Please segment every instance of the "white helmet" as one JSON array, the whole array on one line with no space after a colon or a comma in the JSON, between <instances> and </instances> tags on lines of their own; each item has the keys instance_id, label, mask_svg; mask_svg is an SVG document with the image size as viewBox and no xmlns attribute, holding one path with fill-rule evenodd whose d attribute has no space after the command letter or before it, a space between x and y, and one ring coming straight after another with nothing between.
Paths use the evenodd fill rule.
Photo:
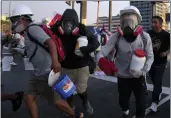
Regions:
<instances>
[{"instance_id":1,"label":"white helmet","mask_svg":"<svg viewBox=\"0 0 171 118\"><path fill-rule=\"evenodd\" d=\"M139 10L134 6L129 6L125 7L122 11L121 9L120 14L121 16L126 13L133 13L137 14L138 18L138 21L141 22L142 21L142 17Z\"/></svg>"},{"instance_id":2,"label":"white helmet","mask_svg":"<svg viewBox=\"0 0 171 118\"><path fill-rule=\"evenodd\" d=\"M11 18L12 17L24 15L27 15L32 16L33 14L31 10L28 6L22 5L18 5L20 6L15 7L13 11L12 12Z\"/></svg>"}]
</instances>

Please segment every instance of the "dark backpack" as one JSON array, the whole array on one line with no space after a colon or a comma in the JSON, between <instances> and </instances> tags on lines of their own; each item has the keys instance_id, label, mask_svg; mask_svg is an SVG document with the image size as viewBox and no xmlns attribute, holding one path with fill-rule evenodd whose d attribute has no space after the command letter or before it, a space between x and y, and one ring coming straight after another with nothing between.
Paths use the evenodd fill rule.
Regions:
<instances>
[{"instance_id":1,"label":"dark backpack","mask_svg":"<svg viewBox=\"0 0 171 118\"><path fill-rule=\"evenodd\" d=\"M38 26L42 28L45 32L46 34L50 36L54 43L55 43L58 54L58 58L60 62L64 60L65 57L63 48L62 43L60 38L58 37L45 25L31 24L33 25L31 25L28 27L34 26ZM38 45L43 48L49 53L48 47L44 45L43 45L39 42L37 42L39 41L35 39L29 32L29 29L27 33L29 38L29 39L33 42L37 44L36 47L36 48L33 53L31 57L30 56L30 60L35 56L37 49L37 45Z\"/></svg>"}]
</instances>

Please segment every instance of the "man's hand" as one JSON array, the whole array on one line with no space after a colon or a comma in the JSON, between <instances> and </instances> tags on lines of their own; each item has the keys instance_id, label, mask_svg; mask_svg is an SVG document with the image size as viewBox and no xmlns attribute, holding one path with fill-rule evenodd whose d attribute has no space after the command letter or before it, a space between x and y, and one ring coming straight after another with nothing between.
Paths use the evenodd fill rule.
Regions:
<instances>
[{"instance_id":1,"label":"man's hand","mask_svg":"<svg viewBox=\"0 0 171 118\"><path fill-rule=\"evenodd\" d=\"M166 54L168 53L164 52L159 55L162 57L166 57L168 55Z\"/></svg>"},{"instance_id":2,"label":"man's hand","mask_svg":"<svg viewBox=\"0 0 171 118\"><path fill-rule=\"evenodd\" d=\"M52 70L56 73L61 71L61 66L59 62L57 61L58 62L54 61L53 60L51 67Z\"/></svg>"},{"instance_id":3,"label":"man's hand","mask_svg":"<svg viewBox=\"0 0 171 118\"><path fill-rule=\"evenodd\" d=\"M130 72L133 76L134 78L138 78L143 75L144 76L145 75L143 71L142 70L136 71L138 70L130 70Z\"/></svg>"}]
</instances>

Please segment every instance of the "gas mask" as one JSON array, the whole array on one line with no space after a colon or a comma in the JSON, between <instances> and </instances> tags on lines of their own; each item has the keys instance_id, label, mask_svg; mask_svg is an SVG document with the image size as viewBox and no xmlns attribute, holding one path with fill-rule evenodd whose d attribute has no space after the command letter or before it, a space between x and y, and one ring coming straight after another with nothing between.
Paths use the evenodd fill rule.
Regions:
<instances>
[{"instance_id":1,"label":"gas mask","mask_svg":"<svg viewBox=\"0 0 171 118\"><path fill-rule=\"evenodd\" d=\"M23 23L18 21L16 21L12 26L15 32L20 33L24 31L25 29L25 27Z\"/></svg>"},{"instance_id":2,"label":"gas mask","mask_svg":"<svg viewBox=\"0 0 171 118\"><path fill-rule=\"evenodd\" d=\"M62 24L62 28L64 32L65 35L71 35L72 34L74 29L77 27L75 22L73 21L75 20L69 19L63 19Z\"/></svg>"},{"instance_id":3,"label":"gas mask","mask_svg":"<svg viewBox=\"0 0 171 118\"><path fill-rule=\"evenodd\" d=\"M138 25L138 19L136 14L123 14L121 17L121 30L122 28L124 38L129 42L131 42L135 41L136 37L138 36L134 35L134 31Z\"/></svg>"}]
</instances>

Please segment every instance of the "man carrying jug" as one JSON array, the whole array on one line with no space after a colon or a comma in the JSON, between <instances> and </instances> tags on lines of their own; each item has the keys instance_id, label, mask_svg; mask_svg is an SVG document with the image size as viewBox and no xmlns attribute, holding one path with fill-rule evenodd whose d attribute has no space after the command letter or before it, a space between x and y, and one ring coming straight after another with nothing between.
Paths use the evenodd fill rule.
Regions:
<instances>
[{"instance_id":1,"label":"man carrying jug","mask_svg":"<svg viewBox=\"0 0 171 118\"><path fill-rule=\"evenodd\" d=\"M146 74L150 69L151 65L153 62L153 53L151 40L150 35L143 31L143 30L142 26L138 25L142 20L142 17L139 11L136 7L132 6L129 6L124 9L120 11L121 18L120 19L121 27L117 29L117 32L113 34L113 35L109 40L107 43L97 55L97 60L100 68L108 75L116 75L118 79L119 104L122 110L123 116L126 117L129 115L129 101L131 93L133 92L135 96L136 100L136 114L135 118L144 118L145 116L146 102L146 82L145 78ZM103 58L108 56L108 55L115 47L116 51L115 64L110 62L107 59Z\"/></svg>"},{"instance_id":2,"label":"man carrying jug","mask_svg":"<svg viewBox=\"0 0 171 118\"><path fill-rule=\"evenodd\" d=\"M20 5L15 8L14 9L10 18L11 21L15 32L20 33L24 31L25 45L27 53L27 55L33 65L34 69L34 76L33 78L29 80L27 89L24 93L24 99L28 108L30 112L31 118L39 118L38 112L38 108L36 100L37 95L38 95L42 98L46 99L50 104L53 104L62 111L68 114L70 117L75 118L83 118L83 114L81 113L74 112L71 107L70 107L66 101L61 99L58 93L54 92L50 86L49 88L48 81L48 77L51 70L51 69L56 73L60 71L60 64L58 61L58 57L56 48L54 43L50 36L46 34L44 30L40 26L36 25L33 25L34 23L31 17L33 14L30 8L24 5ZM47 46L49 50L49 52L46 51L41 45Z\"/></svg>"},{"instance_id":3,"label":"man carrying jug","mask_svg":"<svg viewBox=\"0 0 171 118\"><path fill-rule=\"evenodd\" d=\"M93 114L93 109L88 100L87 89L87 84L90 73L88 64L89 66L90 53L95 51L99 46L99 44L96 38L91 31L89 31L85 25L78 22L78 15L74 9L66 9L62 15L62 19L53 26L51 28L54 33L59 37L60 37L62 42L65 54L65 58L61 63L62 69L62 73L68 75L75 85L76 86L78 95L81 99L84 107L90 116L91 115ZM72 103L73 96L71 96L71 97L67 99L68 103L74 108L74 106Z\"/></svg>"}]
</instances>

